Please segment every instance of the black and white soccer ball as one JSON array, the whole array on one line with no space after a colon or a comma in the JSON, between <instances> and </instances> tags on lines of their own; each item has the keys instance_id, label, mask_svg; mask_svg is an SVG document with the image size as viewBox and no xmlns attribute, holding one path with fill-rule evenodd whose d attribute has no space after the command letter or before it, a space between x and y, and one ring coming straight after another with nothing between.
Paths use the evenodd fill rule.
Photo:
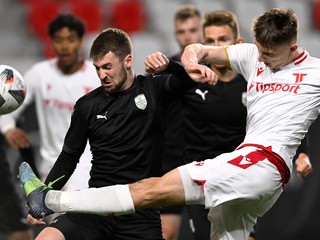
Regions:
<instances>
[{"instance_id":1,"label":"black and white soccer ball","mask_svg":"<svg viewBox=\"0 0 320 240\"><path fill-rule=\"evenodd\" d=\"M6 65L0 65L0 115L10 113L12 112L21 106L26 96L26 85L24 80L21 74L14 68L10 66Z\"/></svg>"}]
</instances>

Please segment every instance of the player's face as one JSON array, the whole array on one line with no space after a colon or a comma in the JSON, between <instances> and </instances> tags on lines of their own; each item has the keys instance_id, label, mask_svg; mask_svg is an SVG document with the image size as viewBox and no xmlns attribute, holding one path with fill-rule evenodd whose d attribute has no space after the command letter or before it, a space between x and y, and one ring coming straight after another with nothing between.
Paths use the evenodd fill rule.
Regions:
<instances>
[{"instance_id":1,"label":"player's face","mask_svg":"<svg viewBox=\"0 0 320 240\"><path fill-rule=\"evenodd\" d=\"M64 69L74 70L78 70L80 62L81 62L80 55L80 51L82 48L82 39L80 39L75 31L71 31L67 28L62 28L62 29L56 32L53 37L51 43L52 41L52 46L54 51L58 58L58 63L61 68Z\"/></svg>"},{"instance_id":2,"label":"player's face","mask_svg":"<svg viewBox=\"0 0 320 240\"><path fill-rule=\"evenodd\" d=\"M287 65L288 64L293 61L296 56L295 51L297 48L296 44L285 44L277 46L270 48L265 48L261 46L258 42L255 42L259 52L259 61L265 63L265 65L275 71L280 69Z\"/></svg>"},{"instance_id":3,"label":"player's face","mask_svg":"<svg viewBox=\"0 0 320 240\"><path fill-rule=\"evenodd\" d=\"M199 17L194 17L186 19L185 21L179 20L175 22L175 38L181 49L183 49L188 45L193 43L197 43L201 42L201 34L202 36L201 29L201 21Z\"/></svg>"},{"instance_id":4,"label":"player's face","mask_svg":"<svg viewBox=\"0 0 320 240\"><path fill-rule=\"evenodd\" d=\"M209 26L204 29L204 44L214 46L222 46L234 44L236 43L236 40L234 35L230 27L226 25L222 25L224 26Z\"/></svg>"},{"instance_id":5,"label":"player's face","mask_svg":"<svg viewBox=\"0 0 320 240\"><path fill-rule=\"evenodd\" d=\"M122 62L113 52L109 52L101 59L93 59L93 63L95 67L99 78L100 78L102 87L103 87L106 93L110 94L120 92L128 88L132 84L128 82L128 77L127 68L131 68L132 60L132 56L128 55Z\"/></svg>"}]
</instances>

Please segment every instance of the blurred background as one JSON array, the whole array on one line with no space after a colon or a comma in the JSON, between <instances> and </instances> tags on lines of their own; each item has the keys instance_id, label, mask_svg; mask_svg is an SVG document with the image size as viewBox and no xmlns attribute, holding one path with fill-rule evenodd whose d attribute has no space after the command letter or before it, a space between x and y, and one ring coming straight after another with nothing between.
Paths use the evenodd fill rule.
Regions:
<instances>
[{"instance_id":1,"label":"blurred background","mask_svg":"<svg viewBox=\"0 0 320 240\"><path fill-rule=\"evenodd\" d=\"M136 74L144 74L144 59L150 52L161 51L169 56L179 51L174 38L174 22L173 15L180 5L188 3L194 4L203 14L207 11L222 9L233 11L239 19L241 35L246 42L252 42L251 23L253 18L273 7L285 7L293 9L296 13L300 22L299 45L306 48L311 55L316 57L320 57L320 0L0 0L0 64L11 65L23 73L33 64L54 55L47 34L47 25L58 13L70 12L81 18L86 23L87 33L85 40L84 54L87 58L91 43L98 32L107 27L115 27L120 28L128 32L132 40L134 51L134 68ZM308 179L302 180L294 174L284 193L277 204L260 220L257 240L293 240L320 239L319 229L320 225L319 217L320 213L320 150L319 146L320 140L320 120L318 119L312 126L310 130L311 142L311 160L315 171ZM27 128L33 138L33 143L37 147L37 121L26 122ZM193 240L186 221L182 224L180 240ZM9 159L13 170L16 174L16 164L18 156L14 149L8 148ZM26 114L34 115L32 107Z\"/></svg>"}]
</instances>

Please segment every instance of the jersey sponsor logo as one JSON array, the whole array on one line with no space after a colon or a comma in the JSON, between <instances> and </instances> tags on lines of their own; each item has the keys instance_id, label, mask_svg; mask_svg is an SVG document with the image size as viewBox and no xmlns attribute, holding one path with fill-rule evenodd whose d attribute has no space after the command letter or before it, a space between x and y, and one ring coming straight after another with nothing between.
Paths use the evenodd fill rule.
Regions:
<instances>
[{"instance_id":1,"label":"jersey sponsor logo","mask_svg":"<svg viewBox=\"0 0 320 240\"><path fill-rule=\"evenodd\" d=\"M205 101L205 96L208 92L208 90L205 90L203 93L200 89L196 89L195 92L196 93L200 95L203 101L204 99Z\"/></svg>"},{"instance_id":2,"label":"jersey sponsor logo","mask_svg":"<svg viewBox=\"0 0 320 240\"><path fill-rule=\"evenodd\" d=\"M147 106L147 100L144 94L140 94L138 95L134 98L134 100L136 105L139 109L144 110Z\"/></svg>"},{"instance_id":3,"label":"jersey sponsor logo","mask_svg":"<svg viewBox=\"0 0 320 240\"><path fill-rule=\"evenodd\" d=\"M103 119L107 120L107 115L108 111L106 111L104 115L99 115L95 116L98 118L96 119Z\"/></svg>"},{"instance_id":4,"label":"jersey sponsor logo","mask_svg":"<svg viewBox=\"0 0 320 240\"><path fill-rule=\"evenodd\" d=\"M43 100L46 107L50 106L61 110L65 109L68 110L73 110L74 106L74 103L66 102L61 101L57 99L45 99Z\"/></svg>"},{"instance_id":5,"label":"jersey sponsor logo","mask_svg":"<svg viewBox=\"0 0 320 240\"><path fill-rule=\"evenodd\" d=\"M264 84L261 82L252 82L249 87L249 91L252 91L250 90L254 89L258 92L264 93L267 92L290 92L296 94L298 94L298 90L300 89L300 85L298 84L294 85L277 83Z\"/></svg>"},{"instance_id":6,"label":"jersey sponsor logo","mask_svg":"<svg viewBox=\"0 0 320 240\"><path fill-rule=\"evenodd\" d=\"M295 77L295 83L297 83L302 82L304 77L308 75L305 73L293 73L293 74Z\"/></svg>"},{"instance_id":7,"label":"jersey sponsor logo","mask_svg":"<svg viewBox=\"0 0 320 240\"><path fill-rule=\"evenodd\" d=\"M263 67L259 67L257 70L257 77L264 71Z\"/></svg>"},{"instance_id":8,"label":"jersey sponsor logo","mask_svg":"<svg viewBox=\"0 0 320 240\"><path fill-rule=\"evenodd\" d=\"M243 169L246 169L260 161L264 160L267 158L260 152L262 151L259 150L251 152L249 154L245 155L246 156L241 155L227 162L235 166L239 167Z\"/></svg>"},{"instance_id":9,"label":"jersey sponsor logo","mask_svg":"<svg viewBox=\"0 0 320 240\"><path fill-rule=\"evenodd\" d=\"M300 89L300 84L303 80L306 75L307 77L307 74L305 73L293 73L294 79L295 84L291 84L273 83L265 84L262 82L251 82L251 83L249 87L249 91L251 91L254 87L257 92L263 92L261 93L268 92L291 92L295 94L298 94L298 90ZM257 71L257 75L258 77L261 73L261 69L263 71L262 67L259 67Z\"/></svg>"}]
</instances>

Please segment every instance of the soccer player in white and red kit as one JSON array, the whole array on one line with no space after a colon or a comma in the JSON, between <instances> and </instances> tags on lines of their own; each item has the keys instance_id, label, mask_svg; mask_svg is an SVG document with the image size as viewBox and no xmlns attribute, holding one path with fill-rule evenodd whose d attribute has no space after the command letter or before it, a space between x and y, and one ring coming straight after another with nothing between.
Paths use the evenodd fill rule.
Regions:
<instances>
[{"instance_id":1,"label":"soccer player in white and red kit","mask_svg":"<svg viewBox=\"0 0 320 240\"><path fill-rule=\"evenodd\" d=\"M16 121L28 106L34 102L38 121L40 138L40 152L41 160L38 164L38 168L42 179L45 179L59 155L64 141L64 137L69 127L74 106L76 101L82 96L88 93L92 90L101 85L92 62L83 58L82 46L85 29L84 25L79 19L72 15L60 15L52 21L48 27L48 33L51 38L56 57L36 63L24 74L24 78L27 84L27 94L23 105L16 111L11 114L1 116L1 129L10 145L14 147L24 148L28 146L30 140L24 131L20 128L16 127ZM66 185L66 189L70 190L74 190L88 187L88 183L92 157L88 144L82 156L75 172L70 180Z\"/></svg>"},{"instance_id":2,"label":"soccer player in white and red kit","mask_svg":"<svg viewBox=\"0 0 320 240\"><path fill-rule=\"evenodd\" d=\"M217 76L207 67L198 63L202 61L218 64L229 64L230 68L242 74L248 82L247 100L248 104L247 132L243 143L233 152L223 154L215 158L182 166L159 178L148 178L132 184L111 186L99 189L86 190L70 193L45 190L40 191L35 189L27 196L31 210L49 214L53 211L70 211L111 214L126 214L141 208L181 204L203 204L210 209L208 216L211 222L211 239L230 240L230 239L241 240L247 239L249 232L257 219L270 209L282 192L285 185L289 180L292 167L292 161L297 149L313 121L318 117L320 110L320 59L310 56L306 50L297 46L298 21L293 11L289 9L274 8L256 18L253 27L255 44L240 44L227 47L214 47L195 44L187 46L182 57L182 63L193 80L215 84ZM40 197L45 197L43 208L32 207L33 203L42 204ZM26 187L34 177L25 178ZM22 166L22 173L31 170ZM21 177L32 176L32 174L21 174ZM159 67L155 64L154 69Z\"/></svg>"}]
</instances>

